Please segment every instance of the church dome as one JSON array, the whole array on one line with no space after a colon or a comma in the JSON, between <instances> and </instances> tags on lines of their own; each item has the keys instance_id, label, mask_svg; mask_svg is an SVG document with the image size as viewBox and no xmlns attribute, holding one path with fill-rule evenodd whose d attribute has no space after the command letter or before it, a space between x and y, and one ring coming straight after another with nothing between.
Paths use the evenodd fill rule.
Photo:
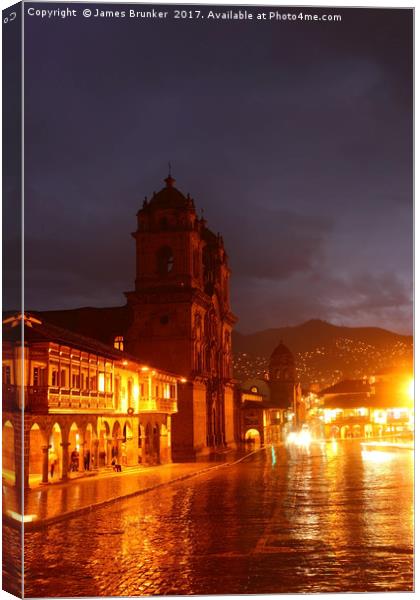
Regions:
<instances>
[{"instance_id":1,"label":"church dome","mask_svg":"<svg viewBox=\"0 0 420 600\"><path fill-rule=\"evenodd\" d=\"M175 180L169 175L165 180L167 186L163 188L151 198L149 206L157 208L174 208L189 209L193 208L193 203L191 198L183 195L178 189L174 187Z\"/></svg>"}]
</instances>

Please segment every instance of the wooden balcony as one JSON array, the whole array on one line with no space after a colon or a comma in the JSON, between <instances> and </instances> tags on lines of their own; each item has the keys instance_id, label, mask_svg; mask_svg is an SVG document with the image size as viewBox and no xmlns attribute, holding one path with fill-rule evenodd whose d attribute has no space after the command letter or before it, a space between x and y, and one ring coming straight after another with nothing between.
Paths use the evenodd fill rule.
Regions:
<instances>
[{"instance_id":1,"label":"wooden balcony","mask_svg":"<svg viewBox=\"0 0 420 600\"><path fill-rule=\"evenodd\" d=\"M48 405L50 410L71 409L76 412L79 410L91 410L96 412L103 410L112 410L114 407L114 398L112 392L99 392L96 390L71 390L65 389L49 388Z\"/></svg>"},{"instance_id":2,"label":"wooden balcony","mask_svg":"<svg viewBox=\"0 0 420 600\"><path fill-rule=\"evenodd\" d=\"M71 390L67 388L42 387L29 386L25 388L25 410L32 413L45 414L61 410L73 410L74 412L90 410L94 412L105 410L112 410L114 406L113 392L99 392L96 390ZM11 392L5 395L3 392L3 410L11 410L4 407L14 401L17 406L17 392L15 391L15 396L13 401Z\"/></svg>"},{"instance_id":3,"label":"wooden balcony","mask_svg":"<svg viewBox=\"0 0 420 600\"><path fill-rule=\"evenodd\" d=\"M141 398L139 404L139 413L147 413L151 412L156 413L162 413L171 414L177 412L177 402L174 398L170 399L158 397L159 398L153 398L150 400L147 398Z\"/></svg>"},{"instance_id":4,"label":"wooden balcony","mask_svg":"<svg viewBox=\"0 0 420 600\"><path fill-rule=\"evenodd\" d=\"M177 412L177 401L173 399L160 398L156 398L156 408L157 412L163 413L167 413L169 414Z\"/></svg>"},{"instance_id":5,"label":"wooden balcony","mask_svg":"<svg viewBox=\"0 0 420 600\"><path fill-rule=\"evenodd\" d=\"M96 390L80 390L42 386L26 386L24 395L25 409L28 413L45 414L59 412L63 410L77 412L91 411L95 413L114 410L114 392L100 392ZM150 399L141 397L139 404L139 412L147 412L172 414L177 412L177 400L159 397ZM18 386L3 384L3 392L2 399L3 411L8 412L18 411L20 402Z\"/></svg>"}]
</instances>

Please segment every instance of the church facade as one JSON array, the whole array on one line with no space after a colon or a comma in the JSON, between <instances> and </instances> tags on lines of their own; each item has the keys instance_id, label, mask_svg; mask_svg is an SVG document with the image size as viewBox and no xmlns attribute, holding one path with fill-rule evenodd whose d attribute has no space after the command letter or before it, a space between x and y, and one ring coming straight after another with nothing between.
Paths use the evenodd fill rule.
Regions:
<instances>
[{"instance_id":1,"label":"church facade","mask_svg":"<svg viewBox=\"0 0 420 600\"><path fill-rule=\"evenodd\" d=\"M181 193L175 186L175 180L169 175L165 180L166 185L160 192L145 200L137 215L137 229L133 234L136 244L136 271L135 290L126 293L128 308L132 317L125 336L128 351L135 355L145 357L156 366L181 375L187 380L178 393L178 413L173 416L172 451L174 460L188 459L213 452L234 444L234 393L232 377L232 358L231 335L236 319L231 310L229 294L230 269L222 237L209 229L205 220L197 215L193 199Z\"/></svg>"}]
</instances>

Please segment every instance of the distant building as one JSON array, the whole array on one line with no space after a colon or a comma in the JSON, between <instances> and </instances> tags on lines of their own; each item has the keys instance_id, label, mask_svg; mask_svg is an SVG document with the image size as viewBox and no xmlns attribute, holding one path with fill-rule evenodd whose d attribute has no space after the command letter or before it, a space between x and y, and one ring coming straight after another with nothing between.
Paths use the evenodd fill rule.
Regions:
<instances>
[{"instance_id":1,"label":"distant building","mask_svg":"<svg viewBox=\"0 0 420 600\"><path fill-rule=\"evenodd\" d=\"M271 399L274 403L293 416L293 421L297 424L301 422L304 418L303 406L301 404L301 388L296 375L295 360L290 350L281 341L271 354L269 365L269 379Z\"/></svg>"},{"instance_id":2,"label":"distant building","mask_svg":"<svg viewBox=\"0 0 420 600\"><path fill-rule=\"evenodd\" d=\"M294 359L292 353L281 341L270 356L269 379L249 379L240 384L238 405L240 414L240 430L239 437L242 442L255 442L264 444L281 442L287 431L300 426L305 419L305 407L301 399L301 392L300 385L296 380L296 375Z\"/></svg>"},{"instance_id":3,"label":"distant building","mask_svg":"<svg viewBox=\"0 0 420 600\"><path fill-rule=\"evenodd\" d=\"M407 371L399 371L395 369L390 369L385 372L358 380L344 380L321 391L319 395L323 406L317 411L323 422L326 437L378 437L399 434L412 431L413 427L414 408L412 384L412 375Z\"/></svg>"},{"instance_id":4,"label":"distant building","mask_svg":"<svg viewBox=\"0 0 420 600\"><path fill-rule=\"evenodd\" d=\"M3 475L11 484L24 480L24 487L60 480L65 480L74 473L111 467L113 462L122 466L171 462L171 420L177 409L177 394L179 379L173 374L141 362L128 353L50 324L30 314L9 316L3 322ZM22 332L25 340L22 347Z\"/></svg>"}]
</instances>

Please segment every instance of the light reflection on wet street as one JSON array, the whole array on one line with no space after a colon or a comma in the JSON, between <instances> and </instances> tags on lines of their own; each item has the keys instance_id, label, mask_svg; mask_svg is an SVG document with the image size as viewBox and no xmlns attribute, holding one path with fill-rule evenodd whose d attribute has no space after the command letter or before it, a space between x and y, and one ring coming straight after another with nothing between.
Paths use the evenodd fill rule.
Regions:
<instances>
[{"instance_id":1,"label":"light reflection on wet street","mask_svg":"<svg viewBox=\"0 0 420 600\"><path fill-rule=\"evenodd\" d=\"M279 593L357 591L411 591L413 587L413 453L409 451L362 453L359 442L349 441L320 446L313 444L310 451L287 452L284 447L268 448L235 465L222 468L94 511L25 535L25 584L27 596L61 596L199 594ZM6 528L5 539L15 534Z\"/></svg>"}]
</instances>

